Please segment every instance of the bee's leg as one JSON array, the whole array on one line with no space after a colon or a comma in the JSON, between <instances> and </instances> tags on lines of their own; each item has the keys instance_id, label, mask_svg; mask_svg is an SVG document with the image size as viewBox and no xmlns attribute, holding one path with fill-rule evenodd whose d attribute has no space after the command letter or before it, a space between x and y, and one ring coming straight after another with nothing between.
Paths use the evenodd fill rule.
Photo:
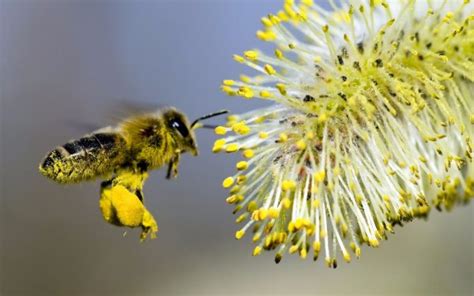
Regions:
<instances>
[{"instance_id":1,"label":"bee's leg","mask_svg":"<svg viewBox=\"0 0 474 296\"><path fill-rule=\"evenodd\" d=\"M166 179L171 179L171 177L176 178L178 175L178 169L180 158L180 154L178 153L169 163Z\"/></svg>"},{"instance_id":2,"label":"bee's leg","mask_svg":"<svg viewBox=\"0 0 474 296\"><path fill-rule=\"evenodd\" d=\"M148 237L155 238L158 227L156 222L152 215L145 207L143 200L143 196L142 189L143 183L137 185L137 178L143 182L146 177L132 174L129 175L123 174L115 177L109 181L103 182L101 185L100 209L105 220L110 223L118 226L135 228L136 227L141 227L142 231L140 238L142 241Z\"/></svg>"},{"instance_id":3,"label":"bee's leg","mask_svg":"<svg viewBox=\"0 0 474 296\"><path fill-rule=\"evenodd\" d=\"M112 186L113 180L112 178L111 180L105 181L101 183L101 191L99 203L99 206L104 219L105 220L109 223L114 225L121 226L120 223L117 218L115 209L113 207L109 192Z\"/></svg>"},{"instance_id":4,"label":"bee's leg","mask_svg":"<svg viewBox=\"0 0 474 296\"><path fill-rule=\"evenodd\" d=\"M137 227L141 226L145 210L144 206L137 196L130 192L127 188L120 184L119 184L101 188L101 196L99 204L102 214L105 220L110 223L119 226Z\"/></svg>"}]
</instances>

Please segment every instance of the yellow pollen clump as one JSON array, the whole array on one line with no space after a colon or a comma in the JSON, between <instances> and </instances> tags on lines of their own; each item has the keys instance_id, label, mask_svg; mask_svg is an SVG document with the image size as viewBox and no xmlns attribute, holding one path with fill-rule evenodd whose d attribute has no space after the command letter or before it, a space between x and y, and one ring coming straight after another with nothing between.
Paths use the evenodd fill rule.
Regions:
<instances>
[{"instance_id":1,"label":"yellow pollen clump","mask_svg":"<svg viewBox=\"0 0 474 296\"><path fill-rule=\"evenodd\" d=\"M229 144L226 148L226 152L230 153L235 152L239 150L239 145L236 143L231 143L233 144Z\"/></svg>"},{"instance_id":2,"label":"yellow pollen clump","mask_svg":"<svg viewBox=\"0 0 474 296\"><path fill-rule=\"evenodd\" d=\"M232 177L228 177L223 181L222 185L224 188L228 188L232 186L234 183L234 178Z\"/></svg>"},{"instance_id":3,"label":"yellow pollen clump","mask_svg":"<svg viewBox=\"0 0 474 296\"><path fill-rule=\"evenodd\" d=\"M260 132L259 134L259 138L261 139L265 139L268 138L269 134L268 136L268 133L264 132Z\"/></svg>"},{"instance_id":4,"label":"yellow pollen clump","mask_svg":"<svg viewBox=\"0 0 474 296\"><path fill-rule=\"evenodd\" d=\"M215 129L215 134L220 135L225 135L227 132L227 128L222 126L217 126Z\"/></svg>"},{"instance_id":5,"label":"yellow pollen clump","mask_svg":"<svg viewBox=\"0 0 474 296\"><path fill-rule=\"evenodd\" d=\"M241 161L237 163L236 166L237 170L246 170L248 167L248 162L246 161Z\"/></svg>"},{"instance_id":6,"label":"yellow pollen clump","mask_svg":"<svg viewBox=\"0 0 474 296\"><path fill-rule=\"evenodd\" d=\"M251 149L245 149L243 152L243 156L248 159L252 158L254 155L254 151Z\"/></svg>"}]
</instances>

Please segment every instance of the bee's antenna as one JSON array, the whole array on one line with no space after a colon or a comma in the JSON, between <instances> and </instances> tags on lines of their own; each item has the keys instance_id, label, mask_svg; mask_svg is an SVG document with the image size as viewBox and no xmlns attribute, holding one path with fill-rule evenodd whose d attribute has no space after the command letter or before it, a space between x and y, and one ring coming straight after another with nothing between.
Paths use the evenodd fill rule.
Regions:
<instances>
[{"instance_id":1,"label":"bee's antenna","mask_svg":"<svg viewBox=\"0 0 474 296\"><path fill-rule=\"evenodd\" d=\"M191 127L192 130L200 121L208 119L214 117L229 113L229 111L227 110L220 110L222 111L215 112L201 117L197 119L193 122L192 123L190 127ZM206 125L201 126L204 127L208 128L208 126Z\"/></svg>"}]
</instances>

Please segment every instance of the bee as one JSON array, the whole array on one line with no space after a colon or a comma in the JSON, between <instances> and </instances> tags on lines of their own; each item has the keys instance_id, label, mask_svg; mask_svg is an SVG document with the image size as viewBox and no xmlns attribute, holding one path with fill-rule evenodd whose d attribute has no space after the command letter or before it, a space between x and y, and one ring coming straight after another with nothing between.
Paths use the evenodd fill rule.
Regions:
<instances>
[{"instance_id":1,"label":"bee","mask_svg":"<svg viewBox=\"0 0 474 296\"><path fill-rule=\"evenodd\" d=\"M190 153L194 156L198 156L198 148L194 131L197 127L213 127L200 124L200 121L229 112L224 110L201 117L190 123L185 114L174 108L163 108L156 112L131 117L123 121L116 126L104 128L78 139L57 147L46 156L39 166L40 173L52 180L62 184L69 184L98 179L106 180L101 183L99 206L104 219L109 223L119 226L134 228L141 227L142 231L140 237L142 241L148 237L155 238L159 228L154 218L144 205L143 185L148 177L149 171L168 165L167 178L177 177L181 153Z\"/></svg>"}]
</instances>

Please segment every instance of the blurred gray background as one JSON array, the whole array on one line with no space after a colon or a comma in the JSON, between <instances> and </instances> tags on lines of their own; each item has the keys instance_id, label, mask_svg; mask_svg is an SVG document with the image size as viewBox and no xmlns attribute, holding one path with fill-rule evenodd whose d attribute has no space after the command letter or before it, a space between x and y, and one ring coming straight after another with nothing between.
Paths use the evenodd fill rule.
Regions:
<instances>
[{"instance_id":1,"label":"blurred gray background","mask_svg":"<svg viewBox=\"0 0 474 296\"><path fill-rule=\"evenodd\" d=\"M182 161L179 179L166 182L163 171L154 172L147 183L145 193L149 210L156 215L160 230L157 240L139 244L137 230L122 238L123 229L111 226L103 221L98 208L99 189L98 182L59 187L37 173L38 163L50 149L88 131L71 127L71 122L99 125L107 123L106 118L119 102L126 100L138 104L175 105L193 118L224 107L238 113L259 106L259 102L227 97L219 92L220 80L237 77L248 70L232 60L232 55L263 44L255 38L255 31L260 28L260 17L280 9L283 1L263 0L207 1L203 0L175 1L49 1L0 0L1 180L1 251L0 290L2 295L297 295L473 295L474 264L473 259L473 205L457 209L452 213L433 214L428 222L418 221L401 228L377 249L364 248L361 259L348 264L341 262L336 270L327 269L323 262L304 261L294 256L286 256L278 266L273 263L273 253L254 258L250 255L253 247L248 240L236 241L233 232L239 228L233 223L232 208L225 203L226 193L220 186L222 179L233 171L235 158L209 153L215 137L209 130L197 131L202 155L196 158L186 155Z\"/></svg>"}]
</instances>

